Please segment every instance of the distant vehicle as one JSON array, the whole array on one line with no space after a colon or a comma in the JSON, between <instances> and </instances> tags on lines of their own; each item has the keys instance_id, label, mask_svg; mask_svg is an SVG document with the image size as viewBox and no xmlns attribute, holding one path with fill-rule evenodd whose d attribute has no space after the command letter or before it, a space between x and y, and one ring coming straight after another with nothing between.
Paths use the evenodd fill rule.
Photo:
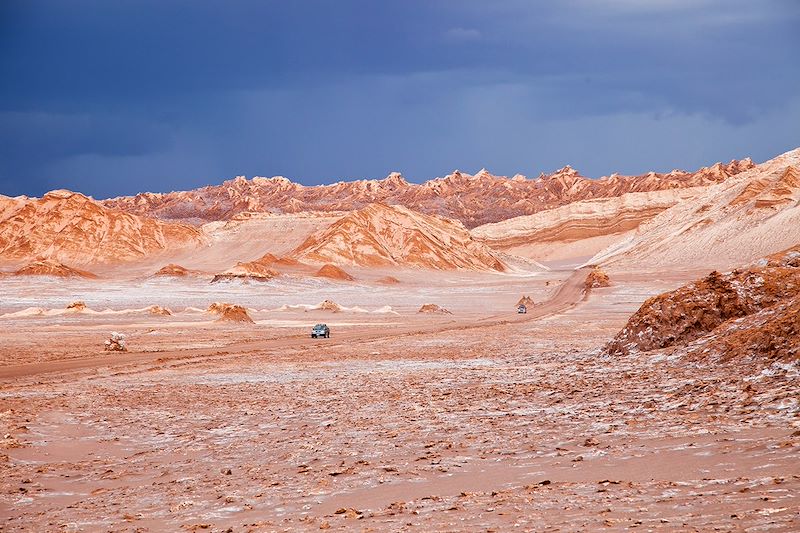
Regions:
<instances>
[{"instance_id":1,"label":"distant vehicle","mask_svg":"<svg viewBox=\"0 0 800 533\"><path fill-rule=\"evenodd\" d=\"M311 334L311 338L330 338L330 331L329 327L325 324L316 324L312 329Z\"/></svg>"},{"instance_id":2,"label":"distant vehicle","mask_svg":"<svg viewBox=\"0 0 800 533\"><path fill-rule=\"evenodd\" d=\"M527 309L526 305L522 304L520 304L517 309L518 314L525 314L527 313Z\"/></svg>"}]
</instances>

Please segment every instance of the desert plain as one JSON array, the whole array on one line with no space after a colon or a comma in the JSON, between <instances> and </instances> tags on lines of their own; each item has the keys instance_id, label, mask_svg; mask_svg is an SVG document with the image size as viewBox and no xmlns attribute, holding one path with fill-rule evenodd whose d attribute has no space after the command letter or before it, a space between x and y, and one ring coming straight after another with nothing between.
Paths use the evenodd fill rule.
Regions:
<instances>
[{"instance_id":1,"label":"desert plain","mask_svg":"<svg viewBox=\"0 0 800 533\"><path fill-rule=\"evenodd\" d=\"M798 531L800 521L800 148L759 165L747 160L689 172L587 180L569 168L535 179L455 174L417 186L399 177L306 189L283 178L238 179L204 190L98 201L66 190L36 198L0 198L0 469L0 531L622 531ZM125 352L106 350L111 332L124 335ZM331 338L311 339L310 329L319 322L330 326Z\"/></svg>"}]
</instances>

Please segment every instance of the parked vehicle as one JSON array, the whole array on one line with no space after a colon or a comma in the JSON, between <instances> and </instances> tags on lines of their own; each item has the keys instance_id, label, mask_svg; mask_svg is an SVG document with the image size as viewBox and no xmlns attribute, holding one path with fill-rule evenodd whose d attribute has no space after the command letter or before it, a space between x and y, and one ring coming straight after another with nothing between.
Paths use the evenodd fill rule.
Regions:
<instances>
[{"instance_id":1,"label":"parked vehicle","mask_svg":"<svg viewBox=\"0 0 800 533\"><path fill-rule=\"evenodd\" d=\"M330 338L330 331L329 327L325 324L316 324L312 329L311 334L311 338Z\"/></svg>"},{"instance_id":2,"label":"parked vehicle","mask_svg":"<svg viewBox=\"0 0 800 533\"><path fill-rule=\"evenodd\" d=\"M520 304L517 309L518 309L518 314L525 314L527 313L527 309L526 305L522 304Z\"/></svg>"}]
</instances>

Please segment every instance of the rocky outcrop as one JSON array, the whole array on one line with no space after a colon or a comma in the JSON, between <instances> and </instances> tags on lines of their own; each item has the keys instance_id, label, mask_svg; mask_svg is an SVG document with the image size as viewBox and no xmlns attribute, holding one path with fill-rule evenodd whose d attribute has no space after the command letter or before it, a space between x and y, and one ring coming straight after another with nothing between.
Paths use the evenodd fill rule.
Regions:
<instances>
[{"instance_id":1,"label":"rocky outcrop","mask_svg":"<svg viewBox=\"0 0 800 533\"><path fill-rule=\"evenodd\" d=\"M211 282L216 283L222 281L230 281L234 280L245 281L253 281L264 282L269 281L278 276L280 273L269 266L275 263L271 254L254 261L248 262L239 262L233 267L221 273L214 276Z\"/></svg>"},{"instance_id":2,"label":"rocky outcrop","mask_svg":"<svg viewBox=\"0 0 800 533\"><path fill-rule=\"evenodd\" d=\"M280 257L276 256L271 253L267 253L256 261L260 264L265 266L282 267L298 267L303 265L299 262L289 257Z\"/></svg>"},{"instance_id":3,"label":"rocky outcrop","mask_svg":"<svg viewBox=\"0 0 800 533\"><path fill-rule=\"evenodd\" d=\"M355 281L354 277L342 269L332 264L325 264L316 272L315 276L340 281Z\"/></svg>"},{"instance_id":4,"label":"rocky outcrop","mask_svg":"<svg viewBox=\"0 0 800 533\"><path fill-rule=\"evenodd\" d=\"M687 357L694 360L712 359L721 361L751 359L781 360L786 362L800 361L800 297L795 297L738 320L730 321L721 326L710 336L703 338L691 347Z\"/></svg>"},{"instance_id":5,"label":"rocky outcrop","mask_svg":"<svg viewBox=\"0 0 800 533\"><path fill-rule=\"evenodd\" d=\"M756 208L778 207L784 205L797 203L797 192L800 188L800 171L798 166L789 165L776 179L769 175L762 175L748 181L746 185L728 205L734 206L746 204L751 204Z\"/></svg>"},{"instance_id":6,"label":"rocky outcrop","mask_svg":"<svg viewBox=\"0 0 800 533\"><path fill-rule=\"evenodd\" d=\"M104 351L121 352L127 352L126 335L116 332L112 332L108 340L105 341L104 346Z\"/></svg>"},{"instance_id":7,"label":"rocky outcrop","mask_svg":"<svg viewBox=\"0 0 800 533\"><path fill-rule=\"evenodd\" d=\"M770 333L786 333L792 340L792 327L792 317L797 317L795 301L800 295L800 268L791 265L796 257L796 250L790 250L783 253L784 260L774 256L771 260L775 266L754 266L724 274L715 271L704 278L673 291L648 299L630 319L625 327L605 348L609 354L626 354L633 350L642 351L684 345L710 335L702 344L704 349L713 346L721 354L746 345L745 339L749 339L766 351L783 342L779 339L773 343L767 339Z\"/></svg>"},{"instance_id":8,"label":"rocky outcrop","mask_svg":"<svg viewBox=\"0 0 800 533\"><path fill-rule=\"evenodd\" d=\"M203 242L202 232L191 226L146 218L110 208L82 194L61 190L49 192L41 198L12 198L0 197L0 259L9 262L43 258L78 265L123 263L147 258L171 251L194 248Z\"/></svg>"},{"instance_id":9,"label":"rocky outcrop","mask_svg":"<svg viewBox=\"0 0 800 533\"><path fill-rule=\"evenodd\" d=\"M156 316L171 316L172 312L168 309L157 305L153 305L148 308L148 314Z\"/></svg>"},{"instance_id":10,"label":"rocky outcrop","mask_svg":"<svg viewBox=\"0 0 800 533\"><path fill-rule=\"evenodd\" d=\"M596 266L587 274L584 284L584 291L588 293L590 291L595 288L607 287L610 286L610 277L600 268Z\"/></svg>"},{"instance_id":11,"label":"rocky outcrop","mask_svg":"<svg viewBox=\"0 0 800 533\"><path fill-rule=\"evenodd\" d=\"M785 267L789 267L800 268L800 244L799 244L784 251L769 255L764 259L756 263L756 266Z\"/></svg>"},{"instance_id":12,"label":"rocky outcrop","mask_svg":"<svg viewBox=\"0 0 800 533\"><path fill-rule=\"evenodd\" d=\"M327 311L337 313L343 310L341 306L331 300L327 299L315 306L311 309L316 310Z\"/></svg>"},{"instance_id":13,"label":"rocky outcrop","mask_svg":"<svg viewBox=\"0 0 800 533\"><path fill-rule=\"evenodd\" d=\"M368 267L397 266L444 270L504 271L506 266L489 247L475 240L461 223L439 217L421 214L399 206L372 204L366 208L347 214L325 230L311 236L290 255L299 261Z\"/></svg>"},{"instance_id":14,"label":"rocky outcrop","mask_svg":"<svg viewBox=\"0 0 800 533\"><path fill-rule=\"evenodd\" d=\"M440 305L428 303L421 306L417 313L438 314L453 314L445 308L438 306Z\"/></svg>"},{"instance_id":15,"label":"rocky outcrop","mask_svg":"<svg viewBox=\"0 0 800 533\"><path fill-rule=\"evenodd\" d=\"M76 301L71 303L66 306L66 310L72 312L80 312L85 311L87 307L84 301Z\"/></svg>"},{"instance_id":16,"label":"rocky outcrop","mask_svg":"<svg viewBox=\"0 0 800 533\"><path fill-rule=\"evenodd\" d=\"M198 222L230 219L240 213L253 212L349 211L363 208L372 203L397 204L419 212L460 220L469 228L518 216L530 214L581 200L619 196L626 193L704 186L722 181L753 166L752 160L746 159L702 168L694 172L675 170L668 173L651 172L640 176L613 175L598 179L585 178L569 166L530 180L519 174L511 178L494 175L483 169L473 176L457 170L446 176L418 184L409 183L397 172L382 180L364 180L306 187L282 177L246 179L239 177L216 186L205 187L191 191L164 193L144 193L131 197L122 197L106 200L106 206L141 215Z\"/></svg>"},{"instance_id":17,"label":"rocky outcrop","mask_svg":"<svg viewBox=\"0 0 800 533\"><path fill-rule=\"evenodd\" d=\"M175 264L168 264L163 267L153 274L157 276L184 277L190 274L189 270L179 265Z\"/></svg>"},{"instance_id":18,"label":"rocky outcrop","mask_svg":"<svg viewBox=\"0 0 800 533\"><path fill-rule=\"evenodd\" d=\"M17 276L40 276L64 278L97 278L96 275L90 272L69 267L57 261L50 259L39 260L34 261L15 271L13 274Z\"/></svg>"},{"instance_id":19,"label":"rocky outcrop","mask_svg":"<svg viewBox=\"0 0 800 533\"><path fill-rule=\"evenodd\" d=\"M209 312L218 315L217 322L229 322L250 323L254 323L254 322L247 312L246 308L242 306L233 304L215 302L210 305L207 310Z\"/></svg>"}]
</instances>

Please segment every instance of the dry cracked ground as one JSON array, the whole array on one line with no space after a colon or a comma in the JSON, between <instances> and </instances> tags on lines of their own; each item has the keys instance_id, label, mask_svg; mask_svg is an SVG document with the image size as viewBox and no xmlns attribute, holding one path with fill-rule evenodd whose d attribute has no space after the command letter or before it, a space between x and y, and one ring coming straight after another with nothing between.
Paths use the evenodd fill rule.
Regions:
<instances>
[{"instance_id":1,"label":"dry cracked ground","mask_svg":"<svg viewBox=\"0 0 800 533\"><path fill-rule=\"evenodd\" d=\"M365 531L611 531L627 529L677 531L797 531L800 527L800 426L797 364L695 364L667 351L616 357L602 356L600 349L623 325L642 297L614 287L600 290L574 310L528 323L395 335L388 325L386 338L368 337L345 344L304 342L272 349L126 364L17 377L3 382L0 406L2 429L2 531L295 531L329 529ZM193 343L214 343L215 331L197 329ZM228 326L226 339L235 337L237 326Z\"/></svg>"}]
</instances>

